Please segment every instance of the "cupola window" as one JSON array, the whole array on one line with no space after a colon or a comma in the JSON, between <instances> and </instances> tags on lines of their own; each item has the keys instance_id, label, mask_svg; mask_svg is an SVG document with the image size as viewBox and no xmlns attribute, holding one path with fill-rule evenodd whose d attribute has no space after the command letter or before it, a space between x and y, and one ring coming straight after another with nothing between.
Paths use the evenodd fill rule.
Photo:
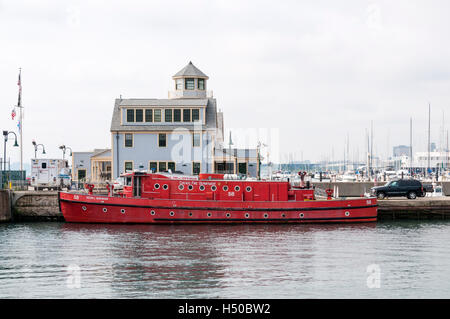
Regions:
<instances>
[{"instance_id":1,"label":"cupola window","mask_svg":"<svg viewBox=\"0 0 450 319\"><path fill-rule=\"evenodd\" d=\"M182 90L183 88L183 79L177 79L176 82L176 90Z\"/></svg>"},{"instance_id":2,"label":"cupola window","mask_svg":"<svg viewBox=\"0 0 450 319\"><path fill-rule=\"evenodd\" d=\"M198 79L198 89L201 90L205 90L205 83L204 79Z\"/></svg>"},{"instance_id":3,"label":"cupola window","mask_svg":"<svg viewBox=\"0 0 450 319\"><path fill-rule=\"evenodd\" d=\"M193 78L186 78L185 81L185 89L188 90L194 90L195 88L195 79Z\"/></svg>"}]
</instances>

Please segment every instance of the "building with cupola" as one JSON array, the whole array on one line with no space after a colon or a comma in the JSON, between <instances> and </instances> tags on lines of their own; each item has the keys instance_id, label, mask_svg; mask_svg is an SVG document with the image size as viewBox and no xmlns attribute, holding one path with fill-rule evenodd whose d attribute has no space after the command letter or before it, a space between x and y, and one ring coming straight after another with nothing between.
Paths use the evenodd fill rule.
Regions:
<instances>
[{"instance_id":1,"label":"building with cupola","mask_svg":"<svg viewBox=\"0 0 450 319\"><path fill-rule=\"evenodd\" d=\"M195 66L191 61L184 68L172 76L173 82L173 89L168 91L168 99L148 98L119 98L115 100L110 130L111 134L111 153L103 152L109 155L109 162L88 163L90 169L81 174L85 179L95 182L101 182L101 176L109 176L113 180L126 171L139 170L146 170L156 172L169 172L190 175L196 175L202 173L216 173L237 174L242 176L257 177L259 170L259 157L256 149L238 149L224 146L224 117L222 112L218 111L217 101L213 96L212 91L207 90L209 77ZM73 179L78 180L79 160L88 161L89 152L74 152L73 167ZM109 175L101 173L101 166L110 169ZM100 158L97 153L92 152L92 159L98 162ZM102 162L106 159L101 157Z\"/></svg>"}]
</instances>

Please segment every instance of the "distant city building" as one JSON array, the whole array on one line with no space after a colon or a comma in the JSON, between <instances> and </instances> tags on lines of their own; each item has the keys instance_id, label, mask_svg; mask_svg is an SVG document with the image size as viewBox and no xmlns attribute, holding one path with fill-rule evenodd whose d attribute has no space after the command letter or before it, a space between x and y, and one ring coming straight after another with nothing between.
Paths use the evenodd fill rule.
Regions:
<instances>
[{"instance_id":1,"label":"distant city building","mask_svg":"<svg viewBox=\"0 0 450 319\"><path fill-rule=\"evenodd\" d=\"M393 147L393 157L409 156L410 154L411 149L410 146L400 145Z\"/></svg>"},{"instance_id":2,"label":"distant city building","mask_svg":"<svg viewBox=\"0 0 450 319\"><path fill-rule=\"evenodd\" d=\"M450 159L450 153L448 152L430 152L430 168L434 168L438 167L443 168L447 168L449 167ZM415 155L415 166L418 167L427 168L428 166L428 152L417 152Z\"/></svg>"},{"instance_id":3,"label":"distant city building","mask_svg":"<svg viewBox=\"0 0 450 319\"><path fill-rule=\"evenodd\" d=\"M435 152L436 150L436 143L432 143L431 142L430 147L431 152Z\"/></svg>"}]
</instances>

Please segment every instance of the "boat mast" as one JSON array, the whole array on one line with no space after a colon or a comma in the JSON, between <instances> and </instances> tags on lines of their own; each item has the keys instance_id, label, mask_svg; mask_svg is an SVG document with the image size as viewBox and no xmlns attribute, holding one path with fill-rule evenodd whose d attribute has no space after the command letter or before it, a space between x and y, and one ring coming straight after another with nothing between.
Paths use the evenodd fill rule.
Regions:
<instances>
[{"instance_id":1,"label":"boat mast","mask_svg":"<svg viewBox=\"0 0 450 319\"><path fill-rule=\"evenodd\" d=\"M412 142L412 116L410 119L410 173L411 177L413 173L412 171L413 169L412 167L413 159Z\"/></svg>"},{"instance_id":2,"label":"boat mast","mask_svg":"<svg viewBox=\"0 0 450 319\"><path fill-rule=\"evenodd\" d=\"M427 175L429 174L430 170L430 154L431 150L430 133L430 129L431 123L430 119L431 113L431 106L429 102L429 113L428 130L428 150L427 167Z\"/></svg>"},{"instance_id":3,"label":"boat mast","mask_svg":"<svg viewBox=\"0 0 450 319\"><path fill-rule=\"evenodd\" d=\"M449 168L450 157L449 140L449 132L447 128L447 138L446 155L447 163L446 167L448 171Z\"/></svg>"},{"instance_id":4,"label":"boat mast","mask_svg":"<svg viewBox=\"0 0 450 319\"><path fill-rule=\"evenodd\" d=\"M371 154L370 157L370 165L373 170L373 119L371 122L371 139L370 154ZM372 170L371 172L371 178L372 176Z\"/></svg>"}]
</instances>

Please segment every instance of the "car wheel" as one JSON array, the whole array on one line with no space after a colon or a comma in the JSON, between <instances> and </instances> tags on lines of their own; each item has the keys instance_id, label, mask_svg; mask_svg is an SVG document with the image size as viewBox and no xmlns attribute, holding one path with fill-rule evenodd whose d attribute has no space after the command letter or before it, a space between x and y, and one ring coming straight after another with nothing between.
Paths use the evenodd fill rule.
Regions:
<instances>
[{"instance_id":1,"label":"car wheel","mask_svg":"<svg viewBox=\"0 0 450 319\"><path fill-rule=\"evenodd\" d=\"M416 199L417 196L415 192L409 192L407 196L408 199Z\"/></svg>"},{"instance_id":2,"label":"car wheel","mask_svg":"<svg viewBox=\"0 0 450 319\"><path fill-rule=\"evenodd\" d=\"M377 195L377 198L381 200L384 199L385 199L385 193L381 192L380 191Z\"/></svg>"}]
</instances>

